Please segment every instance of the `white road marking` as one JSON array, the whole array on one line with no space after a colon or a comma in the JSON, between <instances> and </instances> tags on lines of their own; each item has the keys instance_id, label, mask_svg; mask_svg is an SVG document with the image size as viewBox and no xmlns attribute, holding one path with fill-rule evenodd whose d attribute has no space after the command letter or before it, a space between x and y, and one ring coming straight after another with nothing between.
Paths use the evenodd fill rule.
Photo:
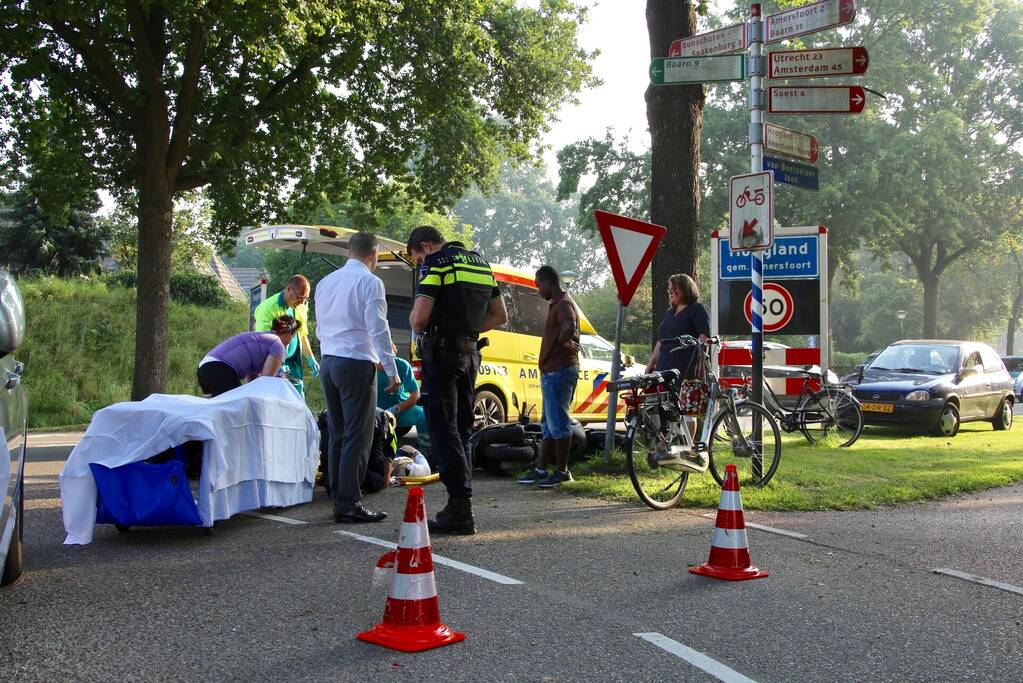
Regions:
<instances>
[{"instance_id":1,"label":"white road marking","mask_svg":"<svg viewBox=\"0 0 1023 683\"><path fill-rule=\"evenodd\" d=\"M970 574L947 568L936 568L933 573L946 575L982 585L996 588L1016 594L1023 595L1023 588L991 579Z\"/></svg>"},{"instance_id":2,"label":"white road marking","mask_svg":"<svg viewBox=\"0 0 1023 683\"><path fill-rule=\"evenodd\" d=\"M746 522L744 526L767 532L802 540L808 539L807 535L795 532L754 523ZM706 513L701 516L713 519L717 518L715 513Z\"/></svg>"},{"instance_id":3,"label":"white road marking","mask_svg":"<svg viewBox=\"0 0 1023 683\"><path fill-rule=\"evenodd\" d=\"M307 522L291 518L270 514L251 511L246 511L241 513L245 515L294 525L302 525L307 524Z\"/></svg>"},{"instance_id":4,"label":"white road marking","mask_svg":"<svg viewBox=\"0 0 1023 683\"><path fill-rule=\"evenodd\" d=\"M706 655L684 645L658 632L632 634L684 660L707 673L726 683L754 683L756 682Z\"/></svg>"},{"instance_id":5,"label":"white road marking","mask_svg":"<svg viewBox=\"0 0 1023 683\"><path fill-rule=\"evenodd\" d=\"M434 563L447 566L488 579L503 585L522 585L523 582L494 572L431 553ZM334 533L348 536L364 542L387 548L392 550L397 548L397 544L389 541L342 530L334 531Z\"/></svg>"}]
</instances>

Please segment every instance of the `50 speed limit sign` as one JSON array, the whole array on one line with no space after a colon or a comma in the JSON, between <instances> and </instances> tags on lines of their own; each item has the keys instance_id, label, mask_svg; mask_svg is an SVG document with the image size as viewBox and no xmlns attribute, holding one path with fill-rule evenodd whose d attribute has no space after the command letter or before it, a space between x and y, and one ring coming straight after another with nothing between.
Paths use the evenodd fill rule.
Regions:
<instances>
[{"instance_id":1,"label":"50 speed limit sign","mask_svg":"<svg viewBox=\"0 0 1023 683\"><path fill-rule=\"evenodd\" d=\"M786 288L777 283L769 282L763 284L763 331L767 333L776 332L784 328L792 319L795 307L792 295ZM747 294L744 304L744 311L746 319L752 324L751 308L752 304L752 291Z\"/></svg>"}]
</instances>

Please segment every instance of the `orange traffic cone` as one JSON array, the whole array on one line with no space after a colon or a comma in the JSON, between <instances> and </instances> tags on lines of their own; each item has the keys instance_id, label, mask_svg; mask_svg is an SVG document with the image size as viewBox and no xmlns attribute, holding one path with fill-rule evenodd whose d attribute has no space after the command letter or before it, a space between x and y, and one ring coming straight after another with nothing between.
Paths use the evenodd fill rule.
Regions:
<instances>
[{"instance_id":1,"label":"orange traffic cone","mask_svg":"<svg viewBox=\"0 0 1023 683\"><path fill-rule=\"evenodd\" d=\"M767 577L768 573L760 570L751 564L747 541L739 484L735 465L727 464L726 474L721 493L713 540L708 561L703 565L688 568L690 572L714 578L734 581Z\"/></svg>"},{"instance_id":2,"label":"orange traffic cone","mask_svg":"<svg viewBox=\"0 0 1023 683\"><path fill-rule=\"evenodd\" d=\"M464 633L452 631L440 621L438 597L435 581L422 487L410 487L404 519L400 532L398 546L394 559L383 557L377 568L386 569L391 561L396 562L391 578L383 621L367 631L356 634L358 639L401 651L412 652L421 651L465 640Z\"/></svg>"}]
</instances>

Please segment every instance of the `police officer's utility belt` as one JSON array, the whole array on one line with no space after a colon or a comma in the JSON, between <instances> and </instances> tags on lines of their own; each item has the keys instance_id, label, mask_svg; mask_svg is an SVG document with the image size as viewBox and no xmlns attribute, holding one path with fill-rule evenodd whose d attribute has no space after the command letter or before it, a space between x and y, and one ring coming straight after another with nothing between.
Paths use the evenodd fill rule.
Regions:
<instances>
[{"instance_id":1,"label":"police officer's utility belt","mask_svg":"<svg viewBox=\"0 0 1023 683\"><path fill-rule=\"evenodd\" d=\"M455 335L445 336L425 335L422 340L421 355L424 361L429 361L441 354L462 355L475 354L489 343L489 339L483 338L479 339L471 335Z\"/></svg>"}]
</instances>

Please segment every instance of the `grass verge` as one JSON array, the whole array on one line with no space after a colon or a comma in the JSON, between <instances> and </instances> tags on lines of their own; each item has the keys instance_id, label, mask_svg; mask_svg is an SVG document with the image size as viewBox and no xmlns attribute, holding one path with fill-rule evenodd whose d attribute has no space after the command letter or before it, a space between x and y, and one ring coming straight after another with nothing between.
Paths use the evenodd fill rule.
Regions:
<instances>
[{"instance_id":1,"label":"grass verge","mask_svg":"<svg viewBox=\"0 0 1023 683\"><path fill-rule=\"evenodd\" d=\"M949 495L998 487L1023 479L1023 452L1018 431L996 431L987 423L970 423L963 426L958 436L952 439L927 436L874 427L867 427L860 439L851 448L835 448L810 445L799 435L785 435L779 470L764 489L744 488L741 495L746 509L785 511L840 510L859 509L927 500ZM610 466L605 465L600 454L572 468L576 481L562 487L568 492L607 500L640 502L627 473L623 454L615 453ZM719 502L720 490L708 472L691 476L680 506L715 508Z\"/></svg>"}]
</instances>

